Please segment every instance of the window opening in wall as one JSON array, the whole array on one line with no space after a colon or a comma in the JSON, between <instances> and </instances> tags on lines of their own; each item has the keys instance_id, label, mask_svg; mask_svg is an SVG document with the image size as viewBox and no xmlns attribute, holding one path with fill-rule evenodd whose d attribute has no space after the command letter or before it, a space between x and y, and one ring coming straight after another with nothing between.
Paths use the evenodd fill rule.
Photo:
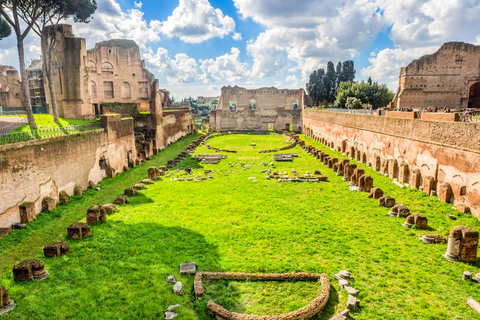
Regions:
<instances>
[{"instance_id":1,"label":"window opening in wall","mask_svg":"<svg viewBox=\"0 0 480 320\"><path fill-rule=\"evenodd\" d=\"M256 102L255 100L251 100L249 105L249 109L251 110L255 110L256 108Z\"/></svg>"},{"instance_id":2,"label":"window opening in wall","mask_svg":"<svg viewBox=\"0 0 480 320\"><path fill-rule=\"evenodd\" d=\"M139 97L143 99L148 99L148 82L139 82Z\"/></svg>"},{"instance_id":3,"label":"window opening in wall","mask_svg":"<svg viewBox=\"0 0 480 320\"><path fill-rule=\"evenodd\" d=\"M107 98L114 98L114 93L113 82L107 81L105 82L104 83L104 97Z\"/></svg>"},{"instance_id":4,"label":"window opening in wall","mask_svg":"<svg viewBox=\"0 0 480 320\"><path fill-rule=\"evenodd\" d=\"M268 123L268 131L274 131L274 123Z\"/></svg>"},{"instance_id":5,"label":"window opening in wall","mask_svg":"<svg viewBox=\"0 0 480 320\"><path fill-rule=\"evenodd\" d=\"M94 81L91 81L91 92L92 98L96 98L97 97L97 93L96 84Z\"/></svg>"},{"instance_id":6,"label":"window opening in wall","mask_svg":"<svg viewBox=\"0 0 480 320\"><path fill-rule=\"evenodd\" d=\"M230 102L230 111L236 111L236 103L234 102Z\"/></svg>"},{"instance_id":7,"label":"window opening in wall","mask_svg":"<svg viewBox=\"0 0 480 320\"><path fill-rule=\"evenodd\" d=\"M123 82L122 84L121 91L123 100L124 99L130 99L131 97L131 88L129 83L127 82Z\"/></svg>"},{"instance_id":8,"label":"window opening in wall","mask_svg":"<svg viewBox=\"0 0 480 320\"><path fill-rule=\"evenodd\" d=\"M298 101L299 100L294 100L293 103L293 110L297 110L299 108Z\"/></svg>"},{"instance_id":9,"label":"window opening in wall","mask_svg":"<svg viewBox=\"0 0 480 320\"><path fill-rule=\"evenodd\" d=\"M90 61L89 62L89 68L90 73L96 73L97 69L97 67L95 63L96 62Z\"/></svg>"},{"instance_id":10,"label":"window opening in wall","mask_svg":"<svg viewBox=\"0 0 480 320\"><path fill-rule=\"evenodd\" d=\"M113 65L112 64L108 62L104 62L103 64L102 62L102 74L105 75L113 75L114 71Z\"/></svg>"}]
</instances>

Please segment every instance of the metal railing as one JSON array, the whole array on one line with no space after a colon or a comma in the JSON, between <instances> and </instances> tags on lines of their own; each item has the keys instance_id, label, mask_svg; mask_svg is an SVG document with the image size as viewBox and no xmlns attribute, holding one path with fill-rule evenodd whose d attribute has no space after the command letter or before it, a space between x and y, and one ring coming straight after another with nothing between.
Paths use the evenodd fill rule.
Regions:
<instances>
[{"instance_id":1,"label":"metal railing","mask_svg":"<svg viewBox=\"0 0 480 320\"><path fill-rule=\"evenodd\" d=\"M376 110L359 109L355 109L337 108L327 108L327 111L332 112L348 113L359 114L375 115L376 114Z\"/></svg>"},{"instance_id":2,"label":"metal railing","mask_svg":"<svg viewBox=\"0 0 480 320\"><path fill-rule=\"evenodd\" d=\"M76 125L54 128L46 128L34 129L29 132L20 132L16 133L0 134L0 145L8 144L12 143L23 142L32 140L50 138L65 135L100 129L102 128L100 122L94 122L89 124L83 125Z\"/></svg>"}]
</instances>

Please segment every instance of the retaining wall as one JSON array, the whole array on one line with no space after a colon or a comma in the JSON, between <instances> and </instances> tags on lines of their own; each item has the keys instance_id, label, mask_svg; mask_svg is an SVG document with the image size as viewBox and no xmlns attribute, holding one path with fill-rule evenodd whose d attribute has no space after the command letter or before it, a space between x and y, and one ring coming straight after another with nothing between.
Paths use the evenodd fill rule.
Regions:
<instances>
[{"instance_id":1,"label":"retaining wall","mask_svg":"<svg viewBox=\"0 0 480 320\"><path fill-rule=\"evenodd\" d=\"M423 187L423 181L428 177L432 177L434 181L433 189L438 191L440 186L446 183L450 183L454 195L448 201L456 204L467 204L475 216L480 217L480 145L479 124L471 123L436 121L428 121L416 119L406 119L365 115L306 110L303 114L304 133L311 137L372 166L374 169L414 187Z\"/></svg>"}]
</instances>

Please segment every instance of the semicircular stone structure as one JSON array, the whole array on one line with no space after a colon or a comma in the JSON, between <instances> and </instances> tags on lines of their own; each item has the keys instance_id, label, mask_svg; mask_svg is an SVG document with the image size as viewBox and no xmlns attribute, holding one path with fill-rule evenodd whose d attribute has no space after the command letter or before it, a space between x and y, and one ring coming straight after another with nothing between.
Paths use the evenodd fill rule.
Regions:
<instances>
[{"instance_id":1,"label":"semicircular stone structure","mask_svg":"<svg viewBox=\"0 0 480 320\"><path fill-rule=\"evenodd\" d=\"M200 272L196 274L194 285L195 295L200 300L205 294L202 284L202 278L206 278L214 280L231 280L242 281L246 280L255 281L314 281L319 279L322 286L322 290L319 296L306 306L292 312L278 315L272 315L260 316L237 313L229 311L212 301L208 301L207 307L215 319L222 320L307 320L313 318L323 311L329 299L330 289L330 282L326 274L292 273L272 274L238 273Z\"/></svg>"}]
</instances>

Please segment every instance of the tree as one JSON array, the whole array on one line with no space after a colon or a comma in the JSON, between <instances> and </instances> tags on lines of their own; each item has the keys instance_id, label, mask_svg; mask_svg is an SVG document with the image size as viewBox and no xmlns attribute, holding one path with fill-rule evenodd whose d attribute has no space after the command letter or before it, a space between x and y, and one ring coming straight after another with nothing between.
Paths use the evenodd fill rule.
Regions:
<instances>
[{"instance_id":1,"label":"tree","mask_svg":"<svg viewBox=\"0 0 480 320\"><path fill-rule=\"evenodd\" d=\"M367 81L368 84L372 85L372 80L370 76Z\"/></svg>"},{"instance_id":2,"label":"tree","mask_svg":"<svg viewBox=\"0 0 480 320\"><path fill-rule=\"evenodd\" d=\"M59 30L59 24L63 21L73 17L74 22L88 23L92 17L93 13L96 11L97 5L95 0L42 0L42 14L34 24L33 29L35 33L41 37L41 43L43 67L48 84L48 89L50 94L53 117L55 122L59 123L59 115L55 90L53 85L52 68L53 49L55 48L57 38L56 36ZM27 17L27 20L32 20L32 17Z\"/></svg>"},{"instance_id":3,"label":"tree","mask_svg":"<svg viewBox=\"0 0 480 320\"><path fill-rule=\"evenodd\" d=\"M12 32L12 29L8 22L0 16L0 40L4 38L6 38L10 36Z\"/></svg>"},{"instance_id":4,"label":"tree","mask_svg":"<svg viewBox=\"0 0 480 320\"><path fill-rule=\"evenodd\" d=\"M43 1L35 0L0 0L0 14L13 30L17 39L17 47L19 58L20 71L23 100L23 105L26 112L28 122L31 128L36 128L36 125L32 110L28 82L28 77L25 65L25 61L24 40L31 30L35 23L43 13L41 5ZM26 20L25 17L31 17L31 20Z\"/></svg>"},{"instance_id":5,"label":"tree","mask_svg":"<svg viewBox=\"0 0 480 320\"><path fill-rule=\"evenodd\" d=\"M336 68L336 90L338 90L338 87L340 83L340 82L344 81L342 79L342 63L340 62L338 62Z\"/></svg>"},{"instance_id":6,"label":"tree","mask_svg":"<svg viewBox=\"0 0 480 320\"><path fill-rule=\"evenodd\" d=\"M327 95L327 91L325 85L325 69L319 69L314 71L313 71L309 78L309 82L306 84L307 92L314 102L315 105L318 105L326 99Z\"/></svg>"},{"instance_id":7,"label":"tree","mask_svg":"<svg viewBox=\"0 0 480 320\"><path fill-rule=\"evenodd\" d=\"M326 98L327 103L331 103L335 102L336 94L336 74L334 65L330 60L327 64L327 70L326 75L324 79L325 79Z\"/></svg>"},{"instance_id":8,"label":"tree","mask_svg":"<svg viewBox=\"0 0 480 320\"><path fill-rule=\"evenodd\" d=\"M361 101L362 104L366 105L370 105L375 108L386 106L389 102L393 100L394 95L393 92L389 91L385 84L379 85L376 81L371 84L363 81L359 83L356 83L349 81L340 84L338 91L336 106L341 107L347 107L348 98L353 97Z\"/></svg>"},{"instance_id":9,"label":"tree","mask_svg":"<svg viewBox=\"0 0 480 320\"><path fill-rule=\"evenodd\" d=\"M355 97L348 97L346 103L345 107L349 109L361 109L363 104L361 100Z\"/></svg>"},{"instance_id":10,"label":"tree","mask_svg":"<svg viewBox=\"0 0 480 320\"><path fill-rule=\"evenodd\" d=\"M346 81L351 81L353 82L355 78L355 73L356 73L354 65L354 62L351 60L346 60L348 61L344 61L342 67L342 73L341 82Z\"/></svg>"}]
</instances>

